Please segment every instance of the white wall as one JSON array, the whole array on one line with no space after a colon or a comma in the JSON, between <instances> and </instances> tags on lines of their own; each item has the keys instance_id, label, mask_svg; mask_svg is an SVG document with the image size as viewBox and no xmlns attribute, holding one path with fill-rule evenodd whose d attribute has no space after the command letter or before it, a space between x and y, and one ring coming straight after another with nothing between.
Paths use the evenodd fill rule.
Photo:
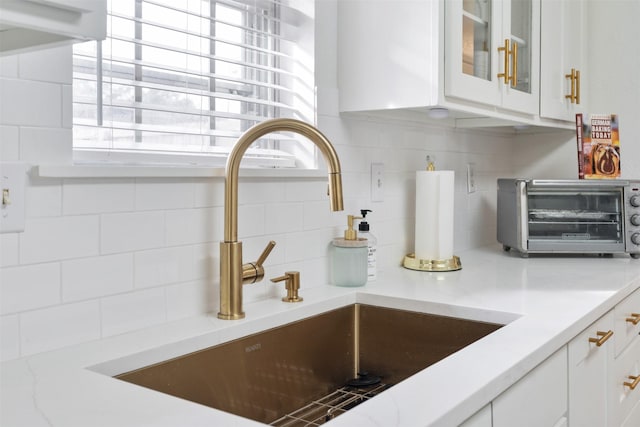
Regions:
<instances>
[{"instance_id":1,"label":"white wall","mask_svg":"<svg viewBox=\"0 0 640 427\"><path fill-rule=\"evenodd\" d=\"M206 312L217 312L218 286L218 245L222 232L222 179L179 178L56 179L31 176L27 190L27 215L25 232L0 235L2 359L6 360L100 338ZM267 279L290 269L301 270L302 289L327 285L327 254L329 239L341 233L347 213L357 213L360 208L371 208L370 223L379 243L379 270L399 265L404 255L413 250L415 171L423 168L427 153L436 157L439 168L456 170L455 252L495 242L495 178L512 174L512 138L473 131L460 131L413 122L369 118L341 118L337 112L335 56L335 2L322 2L318 6L319 33L317 39L318 127L334 142L344 170L345 213L329 213L325 179L244 179L240 185L239 234L244 243L245 259L255 259L269 238L278 243L266 264ZM71 150L71 51L69 47L0 58L0 154L2 161L22 160L31 164L69 162ZM369 173L372 161L386 164L384 202L370 202ZM267 280L245 288L245 303L276 296L285 291ZM476 163L478 192L467 195L464 176L467 162Z\"/></svg>"}]
</instances>

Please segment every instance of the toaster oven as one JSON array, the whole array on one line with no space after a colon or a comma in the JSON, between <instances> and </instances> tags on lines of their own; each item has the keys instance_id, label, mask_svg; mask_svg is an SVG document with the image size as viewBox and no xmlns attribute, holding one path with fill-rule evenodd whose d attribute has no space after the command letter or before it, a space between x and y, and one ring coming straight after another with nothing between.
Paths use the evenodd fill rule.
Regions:
<instances>
[{"instance_id":1,"label":"toaster oven","mask_svg":"<svg viewBox=\"0 0 640 427\"><path fill-rule=\"evenodd\" d=\"M497 239L507 251L514 248L524 256L530 253L589 253L604 254L627 253L634 258L640 258L640 181L618 180L554 180L498 179L497 200Z\"/></svg>"}]
</instances>

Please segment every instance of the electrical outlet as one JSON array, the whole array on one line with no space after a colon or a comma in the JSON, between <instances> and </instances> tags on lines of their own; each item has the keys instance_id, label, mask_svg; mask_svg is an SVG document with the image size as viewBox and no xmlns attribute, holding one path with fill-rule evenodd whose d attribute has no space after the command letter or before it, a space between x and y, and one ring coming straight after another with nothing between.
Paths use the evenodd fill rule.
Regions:
<instances>
[{"instance_id":1,"label":"electrical outlet","mask_svg":"<svg viewBox=\"0 0 640 427\"><path fill-rule=\"evenodd\" d=\"M20 232L24 231L25 223L25 196L26 174L26 165L23 163L0 163L0 188L2 192L0 195L0 233L16 232Z\"/></svg>"},{"instance_id":2,"label":"electrical outlet","mask_svg":"<svg viewBox=\"0 0 640 427\"><path fill-rule=\"evenodd\" d=\"M467 189L468 193L473 193L476 191L475 168L475 164L471 163L467 163Z\"/></svg>"},{"instance_id":3,"label":"electrical outlet","mask_svg":"<svg viewBox=\"0 0 640 427\"><path fill-rule=\"evenodd\" d=\"M371 201L381 202L384 198L384 163L371 163Z\"/></svg>"}]
</instances>

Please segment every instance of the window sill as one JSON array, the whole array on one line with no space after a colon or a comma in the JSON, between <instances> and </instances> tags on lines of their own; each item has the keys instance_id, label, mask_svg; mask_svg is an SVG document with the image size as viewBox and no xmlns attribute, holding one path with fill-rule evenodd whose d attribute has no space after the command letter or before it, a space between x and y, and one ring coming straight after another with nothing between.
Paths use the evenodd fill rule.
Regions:
<instances>
[{"instance_id":1,"label":"window sill","mask_svg":"<svg viewBox=\"0 0 640 427\"><path fill-rule=\"evenodd\" d=\"M47 178L172 178L191 177L214 178L225 178L225 168L221 167L168 166L116 165L66 165L44 164L34 166L32 172L35 176ZM275 178L306 178L317 179L322 178L326 179L327 171L316 169L257 168L241 168L239 173L240 177Z\"/></svg>"}]
</instances>

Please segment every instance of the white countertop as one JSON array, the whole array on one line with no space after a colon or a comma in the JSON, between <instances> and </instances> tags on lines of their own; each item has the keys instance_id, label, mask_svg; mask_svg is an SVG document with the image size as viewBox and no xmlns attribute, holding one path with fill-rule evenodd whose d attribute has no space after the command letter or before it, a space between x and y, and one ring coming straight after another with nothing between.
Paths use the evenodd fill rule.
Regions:
<instances>
[{"instance_id":1,"label":"white countertop","mask_svg":"<svg viewBox=\"0 0 640 427\"><path fill-rule=\"evenodd\" d=\"M329 422L330 426L376 426L457 425L481 408L640 286L640 261L627 256L605 257L532 257L524 259L493 246L460 253L463 269L457 272L431 273L412 271L400 267L380 274L377 281L360 288L339 288L331 286L305 290L302 274L302 303L286 304L277 299L246 305L246 319L238 321L221 321L213 314L185 320L63 349L6 362L1 365L1 400L0 423L3 427L22 426L86 427L91 426L249 426L262 424L111 378L109 374L119 373L342 306L358 302L508 324L504 327L389 389L380 395Z\"/></svg>"}]
</instances>

